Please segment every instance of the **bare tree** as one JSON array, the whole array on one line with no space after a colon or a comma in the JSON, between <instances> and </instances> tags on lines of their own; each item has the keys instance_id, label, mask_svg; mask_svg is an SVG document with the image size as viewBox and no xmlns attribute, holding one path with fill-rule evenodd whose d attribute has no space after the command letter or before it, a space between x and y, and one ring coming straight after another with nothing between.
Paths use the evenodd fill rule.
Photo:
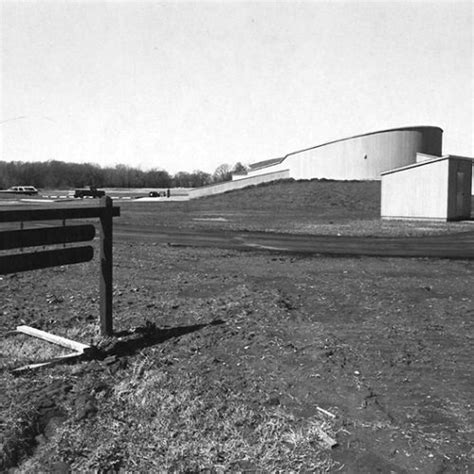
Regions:
<instances>
[{"instance_id":1,"label":"bare tree","mask_svg":"<svg viewBox=\"0 0 474 474\"><path fill-rule=\"evenodd\" d=\"M232 179L232 175L229 164L220 164L216 169L213 174L213 182L217 183L220 182L230 181Z\"/></svg>"},{"instance_id":2,"label":"bare tree","mask_svg":"<svg viewBox=\"0 0 474 474\"><path fill-rule=\"evenodd\" d=\"M239 174L247 174L247 167L240 162L237 162L232 169L232 173Z\"/></svg>"}]
</instances>

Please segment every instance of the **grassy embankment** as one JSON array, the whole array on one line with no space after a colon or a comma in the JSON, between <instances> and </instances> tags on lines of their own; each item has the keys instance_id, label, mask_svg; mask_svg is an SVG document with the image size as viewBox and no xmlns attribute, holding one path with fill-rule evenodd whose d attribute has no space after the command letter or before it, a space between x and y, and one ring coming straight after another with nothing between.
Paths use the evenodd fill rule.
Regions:
<instances>
[{"instance_id":1,"label":"grassy embankment","mask_svg":"<svg viewBox=\"0 0 474 474\"><path fill-rule=\"evenodd\" d=\"M312 180L314 181L285 181L261 185L220 195L184 202L145 203L121 202L122 214L119 225L219 229L286 232L308 234L386 236L410 236L467 231L473 228L472 224L455 222L447 223L428 221L381 221L380 216L380 182L341 182Z\"/></svg>"}]
</instances>

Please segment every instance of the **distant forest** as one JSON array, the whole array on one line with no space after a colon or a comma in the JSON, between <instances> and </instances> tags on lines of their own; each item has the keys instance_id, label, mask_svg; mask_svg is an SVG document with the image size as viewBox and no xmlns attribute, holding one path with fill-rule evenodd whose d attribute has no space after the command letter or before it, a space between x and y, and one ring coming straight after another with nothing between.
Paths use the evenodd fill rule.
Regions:
<instances>
[{"instance_id":1,"label":"distant forest","mask_svg":"<svg viewBox=\"0 0 474 474\"><path fill-rule=\"evenodd\" d=\"M100 165L87 163L81 164L58 161L36 162L10 162L0 161L0 189L18 185L28 185L43 189L58 189L79 188L88 186L103 187L138 188L198 187L231 180L234 172L246 172L246 167L238 162L232 167L226 164L219 165L213 174L197 170L190 172L181 171L171 176L167 171L159 169L153 169L146 171L124 165L118 165L114 167L101 167Z\"/></svg>"}]
</instances>

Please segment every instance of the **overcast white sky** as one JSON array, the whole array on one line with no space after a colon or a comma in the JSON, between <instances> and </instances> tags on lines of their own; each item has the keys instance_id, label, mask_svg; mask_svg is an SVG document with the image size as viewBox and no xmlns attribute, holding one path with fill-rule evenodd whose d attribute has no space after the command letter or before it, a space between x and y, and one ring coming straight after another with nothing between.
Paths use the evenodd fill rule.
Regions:
<instances>
[{"instance_id":1,"label":"overcast white sky","mask_svg":"<svg viewBox=\"0 0 474 474\"><path fill-rule=\"evenodd\" d=\"M473 156L473 5L472 1L404 2L192 2L7 1L1 1L1 67L0 160L42 161L50 159L106 165L127 164L144 168L160 167L172 173L200 169L211 173L220 163L251 162L282 156L289 152L356 134L407 125L437 125L444 129L443 153Z\"/></svg>"}]
</instances>

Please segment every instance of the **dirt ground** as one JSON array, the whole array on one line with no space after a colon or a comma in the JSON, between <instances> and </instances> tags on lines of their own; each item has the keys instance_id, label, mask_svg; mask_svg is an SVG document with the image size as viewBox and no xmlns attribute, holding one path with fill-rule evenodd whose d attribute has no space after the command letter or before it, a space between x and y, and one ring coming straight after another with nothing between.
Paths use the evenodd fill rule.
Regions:
<instances>
[{"instance_id":1,"label":"dirt ground","mask_svg":"<svg viewBox=\"0 0 474 474\"><path fill-rule=\"evenodd\" d=\"M134 234L118 234L114 246L114 319L116 338L104 339L98 335L98 261L0 277L1 312L0 369L0 439L1 469L21 472L115 470L139 472L172 471L309 471L368 473L377 472L470 472L474 470L473 444L473 297L474 267L471 260L369 257L349 258L292 255L271 251L176 247ZM97 346L90 358L14 376L9 369L56 354L48 345L9 332L22 323ZM174 223L173 210L147 207L138 216L125 210L119 225ZM205 224L193 219L213 204L206 201L198 210L175 208L189 217L186 226ZM264 219L251 218L252 229L265 230L271 220L271 204L261 211ZM356 199L360 219L373 219L376 206ZM311 218L311 208L304 217L308 225L318 225L328 217ZM332 220L345 223L346 208ZM331 448L322 432L338 442ZM214 228L220 221L211 221L208 228ZM292 215L288 206L281 214Z\"/></svg>"},{"instance_id":2,"label":"dirt ground","mask_svg":"<svg viewBox=\"0 0 474 474\"><path fill-rule=\"evenodd\" d=\"M123 241L116 244L115 325L123 337L122 345L111 345L105 362L90 361L52 368L10 379L8 384L17 391L3 394L3 406L25 396L38 409L47 397L59 422L71 418L85 430L94 430L78 412L88 409L74 401L102 383L104 393L124 381L136 360L152 360L188 382L198 377L200 394L227 393L256 408L280 409L301 424L319 414L317 406L337 415L332 428L339 446L328 451L334 472L467 472L473 468L470 447L472 443L473 275L472 263L461 261L374 258L354 259L324 258L299 258L269 253L183 248ZM68 268L44 270L2 279L3 333L24 322L60 334L80 336L80 341L96 340L97 296L92 262ZM61 454L57 438L43 435L28 464L45 469L52 458L79 470L85 460ZM107 419L107 399L95 397L94 408L95 425L101 427L100 418ZM137 337L138 329L153 325L160 329L158 338ZM247 467L259 468L258 459L250 459Z\"/></svg>"}]
</instances>

